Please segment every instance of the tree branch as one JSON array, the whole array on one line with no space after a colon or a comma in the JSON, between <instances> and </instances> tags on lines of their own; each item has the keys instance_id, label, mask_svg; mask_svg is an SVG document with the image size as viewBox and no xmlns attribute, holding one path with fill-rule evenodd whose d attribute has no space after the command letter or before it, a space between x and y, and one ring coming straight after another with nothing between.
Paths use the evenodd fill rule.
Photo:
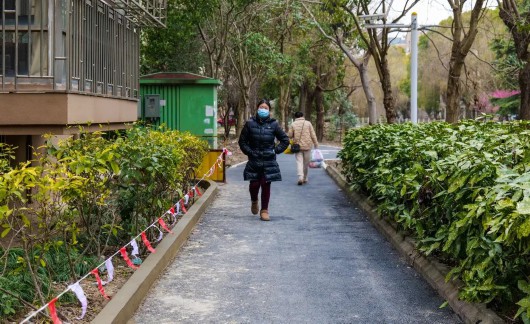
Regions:
<instances>
[{"instance_id":1,"label":"tree branch","mask_svg":"<svg viewBox=\"0 0 530 324\"><path fill-rule=\"evenodd\" d=\"M448 67L446 67L441 57L440 51L438 49L435 43L429 36L429 35L422 30L422 32L429 40L433 45L437 53L437 55L441 64L446 71L449 71Z\"/></svg>"}]
</instances>

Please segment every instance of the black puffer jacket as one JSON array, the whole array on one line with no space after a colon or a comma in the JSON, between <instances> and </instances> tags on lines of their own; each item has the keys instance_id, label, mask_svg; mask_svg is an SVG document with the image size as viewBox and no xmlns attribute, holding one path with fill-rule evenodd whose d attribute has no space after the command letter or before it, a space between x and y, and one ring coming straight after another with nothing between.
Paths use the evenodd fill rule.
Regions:
<instances>
[{"instance_id":1,"label":"black puffer jacket","mask_svg":"<svg viewBox=\"0 0 530 324\"><path fill-rule=\"evenodd\" d=\"M262 119L256 116L249 119L245 124L242 130L239 140L239 145L243 153L249 157L244 172L244 180L259 180L260 176L264 174L267 181L281 181L281 175L278 163L276 161L276 154L282 153L289 146L289 139L286 133L282 129L276 120L272 118ZM281 142L276 146L275 145L275 138Z\"/></svg>"}]
</instances>

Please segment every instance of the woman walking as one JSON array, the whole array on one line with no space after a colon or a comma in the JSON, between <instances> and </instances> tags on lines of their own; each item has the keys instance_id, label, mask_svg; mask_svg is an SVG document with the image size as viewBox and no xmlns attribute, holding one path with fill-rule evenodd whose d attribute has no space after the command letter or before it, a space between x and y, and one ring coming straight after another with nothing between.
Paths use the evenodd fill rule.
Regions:
<instances>
[{"instance_id":1,"label":"woman walking","mask_svg":"<svg viewBox=\"0 0 530 324\"><path fill-rule=\"evenodd\" d=\"M311 149L313 145L316 150L318 147L318 141L315 132L311 123L304 118L302 112L296 112L294 116L295 120L291 125L288 132L288 136L293 139L293 142L300 145L300 150L295 156L297 165L298 185L301 185L307 183L308 177L308 168L311 157Z\"/></svg>"},{"instance_id":2,"label":"woman walking","mask_svg":"<svg viewBox=\"0 0 530 324\"><path fill-rule=\"evenodd\" d=\"M244 177L245 181L250 180L249 188L251 199L251 212L255 215L259 212L261 220L266 221L270 220L268 209L269 209L270 190L272 181L281 181L281 175L279 166L276 160L276 155L282 153L289 146L289 139L276 120L270 117L270 102L263 98L257 105L258 110L255 116L250 118L245 124L242 130L239 140L239 145L243 153L248 156L248 161L244 170ZM261 187L261 210L259 210L258 194ZM275 147L275 139L281 142Z\"/></svg>"}]
</instances>

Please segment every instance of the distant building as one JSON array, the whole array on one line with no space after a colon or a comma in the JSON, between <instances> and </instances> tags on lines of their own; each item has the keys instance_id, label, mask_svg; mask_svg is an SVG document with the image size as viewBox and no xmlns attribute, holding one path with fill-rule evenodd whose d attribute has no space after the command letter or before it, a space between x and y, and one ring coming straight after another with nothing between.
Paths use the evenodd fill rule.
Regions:
<instances>
[{"instance_id":1,"label":"distant building","mask_svg":"<svg viewBox=\"0 0 530 324\"><path fill-rule=\"evenodd\" d=\"M30 159L28 145L37 146L43 143L42 134L71 135L79 131L76 127L70 128L66 125L91 124L88 130L99 128L98 124L104 124L105 129L123 129L127 123L137 120L139 89L139 65L140 27L153 25L165 27L166 0L131 1L127 0L108 1L98 0L0 0L0 141L18 146L17 160Z\"/></svg>"},{"instance_id":2,"label":"distant building","mask_svg":"<svg viewBox=\"0 0 530 324\"><path fill-rule=\"evenodd\" d=\"M393 45L402 45L406 44L406 38L398 36L391 39L390 44Z\"/></svg>"}]
</instances>

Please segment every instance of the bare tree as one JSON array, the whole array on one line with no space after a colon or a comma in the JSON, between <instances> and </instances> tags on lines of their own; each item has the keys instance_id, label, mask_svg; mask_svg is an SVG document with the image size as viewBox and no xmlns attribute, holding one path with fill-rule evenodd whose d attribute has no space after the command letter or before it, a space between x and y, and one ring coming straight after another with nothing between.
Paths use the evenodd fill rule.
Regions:
<instances>
[{"instance_id":1,"label":"bare tree","mask_svg":"<svg viewBox=\"0 0 530 324\"><path fill-rule=\"evenodd\" d=\"M463 11L467 0L447 0L453 12L452 34L453 38L451 51L451 55L449 63L449 73L447 83L447 91L446 122L455 123L460 119L459 111L461 90L461 78L463 71L466 58L477 35L479 22L483 18L487 3L485 0L476 0L472 10L469 22L469 26L464 26Z\"/></svg>"},{"instance_id":2,"label":"bare tree","mask_svg":"<svg viewBox=\"0 0 530 324\"><path fill-rule=\"evenodd\" d=\"M327 33L306 4L302 3L307 12L308 12L324 37L331 41L334 44L341 49L341 50L356 68L359 74L364 94L367 102L367 106L369 114L369 123L374 124L377 122L376 111L377 106L374 94L370 82L368 71L368 65L371 55L370 51L363 50L358 46L358 42L354 41L349 47L346 43L347 41L344 36L345 34L343 28L333 28L333 36Z\"/></svg>"},{"instance_id":3,"label":"bare tree","mask_svg":"<svg viewBox=\"0 0 530 324\"><path fill-rule=\"evenodd\" d=\"M388 123L394 123L397 117L390 73L390 69L387 58L389 49L391 45L390 38L391 28L385 27L374 29L365 29L359 18L361 16L368 16L376 14L380 10L385 13L389 10L388 6L385 0L371 1L349 1L346 3L339 3L338 5L344 12L348 13L352 20L357 31L360 42L362 42L373 59L377 70L383 94L383 104L385 109L386 117ZM389 23L394 24L400 21L420 0L407 0L401 9L397 11L400 13L396 18L389 20L385 14L382 19L383 25ZM368 19L365 23L372 23ZM396 11L394 7L393 11Z\"/></svg>"},{"instance_id":4,"label":"bare tree","mask_svg":"<svg viewBox=\"0 0 530 324\"><path fill-rule=\"evenodd\" d=\"M223 70L226 64L227 56L227 48L229 45L229 38L233 30L233 22L245 13L250 3L241 3L237 1L215 1L208 19L200 22L197 27L202 40L204 44L204 48L208 58L208 76L218 79L222 77ZM203 3L199 1L197 5Z\"/></svg>"},{"instance_id":5,"label":"bare tree","mask_svg":"<svg viewBox=\"0 0 530 324\"><path fill-rule=\"evenodd\" d=\"M518 8L516 0L507 0L501 1L497 0L500 10L499 15L511 33L515 46L517 58L523 63L523 67L519 71L519 86L521 91L520 114L520 119L530 120L530 54L529 50L530 40L530 29L527 27L530 22L530 10L526 9L526 10Z\"/></svg>"}]
</instances>

